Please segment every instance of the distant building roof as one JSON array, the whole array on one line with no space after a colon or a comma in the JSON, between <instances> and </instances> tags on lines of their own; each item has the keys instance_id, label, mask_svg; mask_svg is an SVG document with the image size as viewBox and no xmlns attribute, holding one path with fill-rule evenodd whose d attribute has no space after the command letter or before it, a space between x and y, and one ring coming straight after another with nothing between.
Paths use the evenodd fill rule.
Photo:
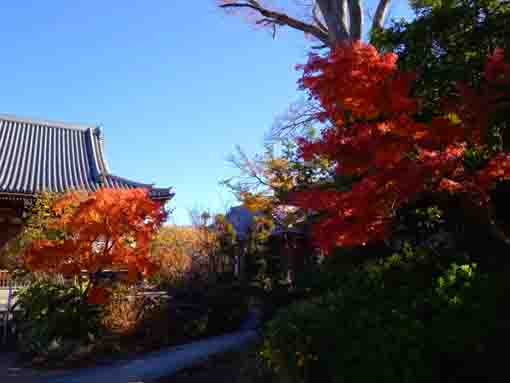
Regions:
<instances>
[{"instance_id":1,"label":"distant building roof","mask_svg":"<svg viewBox=\"0 0 510 383\"><path fill-rule=\"evenodd\" d=\"M100 128L92 126L16 117L16 116L0 114L0 197L32 197L41 192L63 192L76 190L92 192L100 188L148 188L152 198L164 200L173 198L172 188L156 188L152 185L133 181L111 174L104 153L104 140Z\"/></svg>"},{"instance_id":2,"label":"distant building roof","mask_svg":"<svg viewBox=\"0 0 510 383\"><path fill-rule=\"evenodd\" d=\"M234 227L237 236L240 240L244 240L248 238L251 227L254 221L254 217L261 214L257 213L254 213L244 206L240 205L235 207L230 208L225 217L230 224Z\"/></svg>"},{"instance_id":3,"label":"distant building roof","mask_svg":"<svg viewBox=\"0 0 510 383\"><path fill-rule=\"evenodd\" d=\"M238 238L242 240L247 239L255 217L263 214L259 212L253 212L243 205L239 205L231 208L225 216L228 222L234 226ZM283 206L276 210L276 226L270 234L276 236L286 233L304 234L304 231L302 227L286 227L280 222L284 217L287 214L296 210L296 208L289 206ZM297 222L302 223L302 218Z\"/></svg>"}]
</instances>

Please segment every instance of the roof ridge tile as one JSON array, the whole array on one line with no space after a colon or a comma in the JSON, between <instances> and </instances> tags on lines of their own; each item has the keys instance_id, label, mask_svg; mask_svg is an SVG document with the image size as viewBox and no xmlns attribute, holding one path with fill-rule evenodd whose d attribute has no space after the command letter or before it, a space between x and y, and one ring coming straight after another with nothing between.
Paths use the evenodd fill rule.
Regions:
<instances>
[{"instance_id":1,"label":"roof ridge tile","mask_svg":"<svg viewBox=\"0 0 510 383\"><path fill-rule=\"evenodd\" d=\"M90 129L95 129L98 127L90 124L76 123L72 123L60 121L18 116L18 115L0 113L0 120L12 122L16 122L39 126L43 126L53 128L67 129L76 130L84 132L88 131Z\"/></svg>"}]
</instances>

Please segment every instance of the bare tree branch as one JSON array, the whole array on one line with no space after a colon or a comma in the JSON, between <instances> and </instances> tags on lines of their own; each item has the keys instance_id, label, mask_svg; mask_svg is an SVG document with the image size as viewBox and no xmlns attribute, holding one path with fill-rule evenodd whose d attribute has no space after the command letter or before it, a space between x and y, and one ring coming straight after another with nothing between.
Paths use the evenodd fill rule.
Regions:
<instances>
[{"instance_id":1,"label":"bare tree branch","mask_svg":"<svg viewBox=\"0 0 510 383\"><path fill-rule=\"evenodd\" d=\"M314 21L317 26L327 34L328 32L327 28L324 24L321 19L320 10L317 4L318 3L315 3L312 9L312 16Z\"/></svg>"},{"instance_id":2,"label":"bare tree branch","mask_svg":"<svg viewBox=\"0 0 510 383\"><path fill-rule=\"evenodd\" d=\"M270 140L275 140L304 135L312 128L320 125L317 120L317 114L321 109L320 105L309 99L302 99L291 104L287 110L276 118L267 138Z\"/></svg>"},{"instance_id":3,"label":"bare tree branch","mask_svg":"<svg viewBox=\"0 0 510 383\"><path fill-rule=\"evenodd\" d=\"M288 26L290 27L311 35L315 37L324 43L329 45L329 35L318 27L294 18L282 13L270 10L261 6L257 1L252 0L248 0L244 2L227 3L219 5L222 8L246 8L257 11L264 19L258 21L257 23L270 24L282 26Z\"/></svg>"},{"instance_id":4,"label":"bare tree branch","mask_svg":"<svg viewBox=\"0 0 510 383\"><path fill-rule=\"evenodd\" d=\"M234 177L236 182L238 191L248 191L259 190L262 188L268 188L270 185L264 174L263 159L257 155L253 158L251 158L243 151L238 144L236 147L236 152L228 157L227 161L240 171L241 175L237 177ZM232 185L233 179L227 179L221 183L227 186Z\"/></svg>"},{"instance_id":5,"label":"bare tree branch","mask_svg":"<svg viewBox=\"0 0 510 383\"><path fill-rule=\"evenodd\" d=\"M373 20L372 26L372 30L381 29L384 27L385 18L386 18L389 8L391 1L392 0L380 0L376 9Z\"/></svg>"}]
</instances>

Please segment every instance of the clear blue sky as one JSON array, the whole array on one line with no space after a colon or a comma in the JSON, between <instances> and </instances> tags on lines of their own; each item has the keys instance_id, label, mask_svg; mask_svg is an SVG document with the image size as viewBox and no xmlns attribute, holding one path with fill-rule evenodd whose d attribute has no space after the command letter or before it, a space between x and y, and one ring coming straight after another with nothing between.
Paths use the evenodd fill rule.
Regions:
<instances>
[{"instance_id":1,"label":"clear blue sky","mask_svg":"<svg viewBox=\"0 0 510 383\"><path fill-rule=\"evenodd\" d=\"M275 117L300 96L296 89L298 74L294 69L295 64L306 61L308 43L301 34L285 30L273 41L266 31L256 31L240 18L225 15L215 7L214 0L189 1L185 0L44 0L3 2L1 7L0 40L2 51L0 62L1 112L31 117L102 125L106 138L107 158L114 173L131 179L175 188L176 196L169 206L175 208L174 221L180 224L188 223L188 209L196 207L219 211L233 202L229 193L218 185L218 181L237 173L225 160L238 143L250 154L261 149L264 133L268 131ZM406 1L394 0L392 17L410 16Z\"/></svg>"}]
</instances>

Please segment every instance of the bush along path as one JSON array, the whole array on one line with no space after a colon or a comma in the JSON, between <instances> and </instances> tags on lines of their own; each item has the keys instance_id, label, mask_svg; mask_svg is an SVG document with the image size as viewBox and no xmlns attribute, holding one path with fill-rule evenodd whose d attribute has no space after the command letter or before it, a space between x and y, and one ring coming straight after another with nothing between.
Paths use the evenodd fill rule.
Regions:
<instances>
[{"instance_id":1,"label":"bush along path","mask_svg":"<svg viewBox=\"0 0 510 383\"><path fill-rule=\"evenodd\" d=\"M201 361L213 355L240 349L258 338L257 328L259 323L257 314L252 312L239 331L175 347L153 353L132 361L118 363L108 366L103 366L80 370L57 378L45 378L33 382L36 383L93 383L98 382L123 383L149 381L174 374L183 369L188 368Z\"/></svg>"}]
</instances>

